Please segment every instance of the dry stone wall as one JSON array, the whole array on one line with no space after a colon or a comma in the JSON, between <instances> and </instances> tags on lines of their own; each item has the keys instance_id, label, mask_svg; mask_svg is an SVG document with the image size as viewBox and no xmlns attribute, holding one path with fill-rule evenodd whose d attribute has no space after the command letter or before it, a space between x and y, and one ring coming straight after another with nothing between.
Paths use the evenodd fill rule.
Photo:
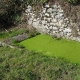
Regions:
<instances>
[{"instance_id":1,"label":"dry stone wall","mask_svg":"<svg viewBox=\"0 0 80 80\"><path fill-rule=\"evenodd\" d=\"M55 3L51 5L46 3L43 7L42 5L38 11L34 9L35 8L29 5L27 7L26 12L25 10L27 19L29 25L31 25L39 31L39 32L48 34L54 37L60 38L60 37L69 39L79 41L80 43L80 30L78 26L77 27L75 22L74 24L71 19L67 17L66 16L64 13L64 11L61 6L60 4L55 2Z\"/></svg>"}]
</instances>

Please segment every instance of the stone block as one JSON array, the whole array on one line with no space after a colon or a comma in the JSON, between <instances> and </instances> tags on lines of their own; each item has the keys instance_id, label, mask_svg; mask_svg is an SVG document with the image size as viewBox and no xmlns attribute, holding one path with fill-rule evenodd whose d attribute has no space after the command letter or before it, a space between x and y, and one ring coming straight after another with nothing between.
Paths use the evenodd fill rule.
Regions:
<instances>
[{"instance_id":1,"label":"stone block","mask_svg":"<svg viewBox=\"0 0 80 80\"><path fill-rule=\"evenodd\" d=\"M52 19L53 18L56 16L54 14L50 14Z\"/></svg>"},{"instance_id":2,"label":"stone block","mask_svg":"<svg viewBox=\"0 0 80 80\"><path fill-rule=\"evenodd\" d=\"M62 18L61 20L57 20L61 23L63 23L64 22Z\"/></svg>"},{"instance_id":3,"label":"stone block","mask_svg":"<svg viewBox=\"0 0 80 80\"><path fill-rule=\"evenodd\" d=\"M80 36L78 37L76 37L76 41L80 42Z\"/></svg>"},{"instance_id":4,"label":"stone block","mask_svg":"<svg viewBox=\"0 0 80 80\"><path fill-rule=\"evenodd\" d=\"M52 13L57 12L57 9L53 9L52 12Z\"/></svg>"},{"instance_id":5,"label":"stone block","mask_svg":"<svg viewBox=\"0 0 80 80\"><path fill-rule=\"evenodd\" d=\"M39 21L35 21L37 22L33 22L32 25L34 27L37 29L39 26Z\"/></svg>"},{"instance_id":6,"label":"stone block","mask_svg":"<svg viewBox=\"0 0 80 80\"><path fill-rule=\"evenodd\" d=\"M63 28L66 26L63 24L60 26Z\"/></svg>"},{"instance_id":7,"label":"stone block","mask_svg":"<svg viewBox=\"0 0 80 80\"><path fill-rule=\"evenodd\" d=\"M64 31L63 29L64 33L71 33L71 29L67 28L66 27Z\"/></svg>"},{"instance_id":8,"label":"stone block","mask_svg":"<svg viewBox=\"0 0 80 80\"><path fill-rule=\"evenodd\" d=\"M50 24L51 19L52 18L47 18L47 20Z\"/></svg>"},{"instance_id":9,"label":"stone block","mask_svg":"<svg viewBox=\"0 0 80 80\"><path fill-rule=\"evenodd\" d=\"M55 23L57 22L57 19L53 19L52 22Z\"/></svg>"},{"instance_id":10,"label":"stone block","mask_svg":"<svg viewBox=\"0 0 80 80\"><path fill-rule=\"evenodd\" d=\"M47 25L43 26L46 27L44 28L48 30L49 29Z\"/></svg>"},{"instance_id":11,"label":"stone block","mask_svg":"<svg viewBox=\"0 0 80 80\"><path fill-rule=\"evenodd\" d=\"M62 24L61 22L60 22L58 22L58 26L60 26L61 28Z\"/></svg>"},{"instance_id":12,"label":"stone block","mask_svg":"<svg viewBox=\"0 0 80 80\"><path fill-rule=\"evenodd\" d=\"M64 14L60 13L59 15L60 17L64 16Z\"/></svg>"},{"instance_id":13,"label":"stone block","mask_svg":"<svg viewBox=\"0 0 80 80\"><path fill-rule=\"evenodd\" d=\"M61 17L58 15L56 15L55 18L58 19Z\"/></svg>"},{"instance_id":14,"label":"stone block","mask_svg":"<svg viewBox=\"0 0 80 80\"><path fill-rule=\"evenodd\" d=\"M12 37L13 40L20 41L24 40L28 38L28 34L23 34L16 36Z\"/></svg>"},{"instance_id":15,"label":"stone block","mask_svg":"<svg viewBox=\"0 0 80 80\"><path fill-rule=\"evenodd\" d=\"M57 8L60 9L62 7L58 4Z\"/></svg>"},{"instance_id":16,"label":"stone block","mask_svg":"<svg viewBox=\"0 0 80 80\"><path fill-rule=\"evenodd\" d=\"M77 31L79 32L80 30L78 27Z\"/></svg>"},{"instance_id":17,"label":"stone block","mask_svg":"<svg viewBox=\"0 0 80 80\"><path fill-rule=\"evenodd\" d=\"M65 18L64 21L68 21L68 18Z\"/></svg>"},{"instance_id":18,"label":"stone block","mask_svg":"<svg viewBox=\"0 0 80 80\"><path fill-rule=\"evenodd\" d=\"M52 33L55 34L56 34L56 33L54 29Z\"/></svg>"},{"instance_id":19,"label":"stone block","mask_svg":"<svg viewBox=\"0 0 80 80\"><path fill-rule=\"evenodd\" d=\"M26 9L26 12L30 13L31 11L31 9Z\"/></svg>"},{"instance_id":20,"label":"stone block","mask_svg":"<svg viewBox=\"0 0 80 80\"><path fill-rule=\"evenodd\" d=\"M38 19L34 19L33 22L36 22L37 20Z\"/></svg>"},{"instance_id":21,"label":"stone block","mask_svg":"<svg viewBox=\"0 0 80 80\"><path fill-rule=\"evenodd\" d=\"M70 21L68 20L67 19L66 24L70 24Z\"/></svg>"},{"instance_id":22,"label":"stone block","mask_svg":"<svg viewBox=\"0 0 80 80\"><path fill-rule=\"evenodd\" d=\"M80 35L80 32L78 32L78 35Z\"/></svg>"},{"instance_id":23,"label":"stone block","mask_svg":"<svg viewBox=\"0 0 80 80\"><path fill-rule=\"evenodd\" d=\"M44 20L42 22L43 25L48 23Z\"/></svg>"},{"instance_id":24,"label":"stone block","mask_svg":"<svg viewBox=\"0 0 80 80\"><path fill-rule=\"evenodd\" d=\"M53 27L53 31L54 29L55 31L59 29L57 27Z\"/></svg>"},{"instance_id":25,"label":"stone block","mask_svg":"<svg viewBox=\"0 0 80 80\"><path fill-rule=\"evenodd\" d=\"M26 7L31 9L32 7L29 5Z\"/></svg>"},{"instance_id":26,"label":"stone block","mask_svg":"<svg viewBox=\"0 0 80 80\"><path fill-rule=\"evenodd\" d=\"M57 4L55 4L54 3L53 8L58 8Z\"/></svg>"},{"instance_id":27,"label":"stone block","mask_svg":"<svg viewBox=\"0 0 80 80\"><path fill-rule=\"evenodd\" d=\"M61 36L58 32L56 35L58 39L62 37Z\"/></svg>"},{"instance_id":28,"label":"stone block","mask_svg":"<svg viewBox=\"0 0 80 80\"><path fill-rule=\"evenodd\" d=\"M70 39L75 40L76 40L76 37L73 37Z\"/></svg>"},{"instance_id":29,"label":"stone block","mask_svg":"<svg viewBox=\"0 0 80 80\"><path fill-rule=\"evenodd\" d=\"M43 8L43 9L42 13L46 13L46 8Z\"/></svg>"},{"instance_id":30,"label":"stone block","mask_svg":"<svg viewBox=\"0 0 80 80\"><path fill-rule=\"evenodd\" d=\"M60 32L62 32L64 30L60 28L59 31Z\"/></svg>"},{"instance_id":31,"label":"stone block","mask_svg":"<svg viewBox=\"0 0 80 80\"><path fill-rule=\"evenodd\" d=\"M26 8L25 12L28 13L27 9ZM27 15L27 14L26 13L26 15Z\"/></svg>"},{"instance_id":32,"label":"stone block","mask_svg":"<svg viewBox=\"0 0 80 80\"><path fill-rule=\"evenodd\" d=\"M54 28L52 27L51 25L49 28L50 30Z\"/></svg>"},{"instance_id":33,"label":"stone block","mask_svg":"<svg viewBox=\"0 0 80 80\"><path fill-rule=\"evenodd\" d=\"M53 26L55 24L51 22L50 21L50 26Z\"/></svg>"},{"instance_id":34,"label":"stone block","mask_svg":"<svg viewBox=\"0 0 80 80\"><path fill-rule=\"evenodd\" d=\"M71 34L72 33L67 33L67 37L68 35L70 38Z\"/></svg>"},{"instance_id":35,"label":"stone block","mask_svg":"<svg viewBox=\"0 0 80 80\"><path fill-rule=\"evenodd\" d=\"M63 32L60 32L60 36L62 37L64 35Z\"/></svg>"},{"instance_id":36,"label":"stone block","mask_svg":"<svg viewBox=\"0 0 80 80\"><path fill-rule=\"evenodd\" d=\"M45 16L49 17L49 13L45 13Z\"/></svg>"},{"instance_id":37,"label":"stone block","mask_svg":"<svg viewBox=\"0 0 80 80\"><path fill-rule=\"evenodd\" d=\"M53 10L54 9L51 8L47 9L48 14L49 13L52 13Z\"/></svg>"},{"instance_id":38,"label":"stone block","mask_svg":"<svg viewBox=\"0 0 80 80\"><path fill-rule=\"evenodd\" d=\"M56 27L59 27L58 23L59 24L57 21L56 23L54 23L55 28Z\"/></svg>"},{"instance_id":39,"label":"stone block","mask_svg":"<svg viewBox=\"0 0 80 80\"><path fill-rule=\"evenodd\" d=\"M28 20L28 24L31 25L32 24L32 20Z\"/></svg>"},{"instance_id":40,"label":"stone block","mask_svg":"<svg viewBox=\"0 0 80 80\"><path fill-rule=\"evenodd\" d=\"M61 13L65 12L61 9L57 10Z\"/></svg>"},{"instance_id":41,"label":"stone block","mask_svg":"<svg viewBox=\"0 0 80 80\"><path fill-rule=\"evenodd\" d=\"M49 4L46 4L45 7L48 8L50 7Z\"/></svg>"}]
</instances>

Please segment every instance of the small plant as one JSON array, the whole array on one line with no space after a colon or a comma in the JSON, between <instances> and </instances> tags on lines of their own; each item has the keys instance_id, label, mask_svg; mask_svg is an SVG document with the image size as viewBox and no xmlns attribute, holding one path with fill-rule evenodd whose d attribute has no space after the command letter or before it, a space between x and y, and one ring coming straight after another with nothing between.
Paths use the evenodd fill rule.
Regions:
<instances>
[{"instance_id":1,"label":"small plant","mask_svg":"<svg viewBox=\"0 0 80 80\"><path fill-rule=\"evenodd\" d=\"M31 38L35 36L34 34L29 34L29 38Z\"/></svg>"},{"instance_id":2,"label":"small plant","mask_svg":"<svg viewBox=\"0 0 80 80\"><path fill-rule=\"evenodd\" d=\"M25 47L21 45L16 45L20 48L25 48Z\"/></svg>"},{"instance_id":3,"label":"small plant","mask_svg":"<svg viewBox=\"0 0 80 80\"><path fill-rule=\"evenodd\" d=\"M74 4L77 3L77 0L69 0L69 2Z\"/></svg>"},{"instance_id":4,"label":"small plant","mask_svg":"<svg viewBox=\"0 0 80 80\"><path fill-rule=\"evenodd\" d=\"M29 33L29 38L33 37L40 34L39 32L38 32L34 29L33 31Z\"/></svg>"},{"instance_id":5,"label":"small plant","mask_svg":"<svg viewBox=\"0 0 80 80\"><path fill-rule=\"evenodd\" d=\"M48 1L49 0L23 0L23 3L32 4L30 5L35 4L41 3L42 4Z\"/></svg>"},{"instance_id":6,"label":"small plant","mask_svg":"<svg viewBox=\"0 0 80 80\"><path fill-rule=\"evenodd\" d=\"M40 3L45 3L49 0L40 0Z\"/></svg>"},{"instance_id":7,"label":"small plant","mask_svg":"<svg viewBox=\"0 0 80 80\"><path fill-rule=\"evenodd\" d=\"M21 22L21 18L18 14L17 16L16 14L15 19L16 24L20 24Z\"/></svg>"}]
</instances>

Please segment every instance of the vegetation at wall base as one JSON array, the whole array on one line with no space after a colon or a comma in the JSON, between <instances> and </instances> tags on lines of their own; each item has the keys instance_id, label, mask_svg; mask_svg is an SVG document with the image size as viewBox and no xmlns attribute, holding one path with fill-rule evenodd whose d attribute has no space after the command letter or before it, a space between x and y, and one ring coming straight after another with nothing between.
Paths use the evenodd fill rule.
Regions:
<instances>
[{"instance_id":1,"label":"vegetation at wall base","mask_svg":"<svg viewBox=\"0 0 80 80\"><path fill-rule=\"evenodd\" d=\"M76 4L78 0L67 0L71 3Z\"/></svg>"}]
</instances>

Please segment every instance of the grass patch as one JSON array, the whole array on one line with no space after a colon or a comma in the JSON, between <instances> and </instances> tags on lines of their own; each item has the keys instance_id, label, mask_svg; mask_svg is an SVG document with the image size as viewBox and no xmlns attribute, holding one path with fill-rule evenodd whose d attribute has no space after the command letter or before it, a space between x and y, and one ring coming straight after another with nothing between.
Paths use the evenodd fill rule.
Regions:
<instances>
[{"instance_id":1,"label":"grass patch","mask_svg":"<svg viewBox=\"0 0 80 80\"><path fill-rule=\"evenodd\" d=\"M80 80L80 66L70 63L61 58L50 57L43 55L41 54L43 53L39 53L39 55L37 52L24 50L25 49L21 50L15 49L11 49L8 47L0 47L0 80Z\"/></svg>"},{"instance_id":2,"label":"grass patch","mask_svg":"<svg viewBox=\"0 0 80 80\"><path fill-rule=\"evenodd\" d=\"M0 40L7 39L5 38L10 38L19 34L21 34L26 32L28 31L24 29L20 29L16 30L16 29L12 31L10 30L7 32L0 32Z\"/></svg>"},{"instance_id":3,"label":"grass patch","mask_svg":"<svg viewBox=\"0 0 80 80\"><path fill-rule=\"evenodd\" d=\"M40 35L39 35L35 37L34 37L23 41L19 44L26 47L26 49L37 51L47 52L43 54L50 56L61 57L66 59L72 62L73 63L79 63L80 65L80 43L78 42L67 40L62 39L60 40L54 39L51 37L47 35L42 34Z\"/></svg>"}]
</instances>

